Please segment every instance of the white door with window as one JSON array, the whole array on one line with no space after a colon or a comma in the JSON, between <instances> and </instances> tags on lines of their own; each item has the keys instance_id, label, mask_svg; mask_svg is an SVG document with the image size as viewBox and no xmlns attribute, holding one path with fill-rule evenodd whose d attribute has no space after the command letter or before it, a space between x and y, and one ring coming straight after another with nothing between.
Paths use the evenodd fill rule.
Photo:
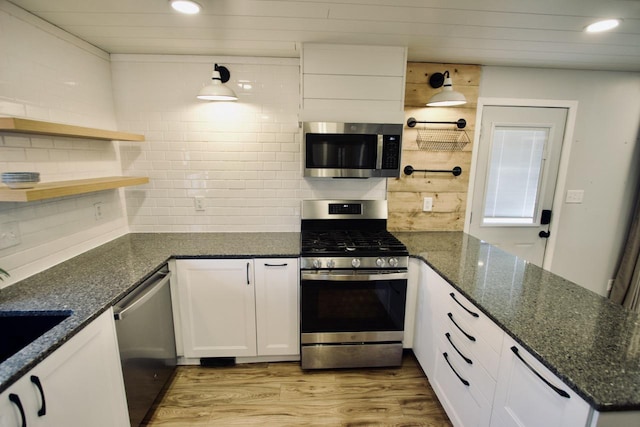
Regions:
<instances>
[{"instance_id":1,"label":"white door with window","mask_svg":"<svg viewBox=\"0 0 640 427\"><path fill-rule=\"evenodd\" d=\"M566 108L500 106L485 106L482 112L481 132L476 163L475 183L472 197L469 234L495 245L536 265L542 266L547 239L552 231L553 202L568 111Z\"/></svg>"}]
</instances>

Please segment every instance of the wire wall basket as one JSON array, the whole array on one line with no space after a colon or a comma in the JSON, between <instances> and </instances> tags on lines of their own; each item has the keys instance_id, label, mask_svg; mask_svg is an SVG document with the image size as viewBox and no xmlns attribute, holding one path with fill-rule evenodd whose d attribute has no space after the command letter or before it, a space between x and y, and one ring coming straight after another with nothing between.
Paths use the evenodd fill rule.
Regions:
<instances>
[{"instance_id":1,"label":"wire wall basket","mask_svg":"<svg viewBox=\"0 0 640 427\"><path fill-rule=\"evenodd\" d=\"M419 128L417 131L417 136L416 141L418 146L421 150L432 151L461 151L470 141L466 131L462 130L443 129L423 128Z\"/></svg>"}]
</instances>

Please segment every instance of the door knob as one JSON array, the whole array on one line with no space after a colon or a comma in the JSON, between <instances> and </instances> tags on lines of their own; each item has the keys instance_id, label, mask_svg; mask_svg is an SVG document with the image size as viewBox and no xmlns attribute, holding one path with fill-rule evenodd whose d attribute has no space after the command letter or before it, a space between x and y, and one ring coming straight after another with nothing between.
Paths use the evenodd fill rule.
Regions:
<instances>
[{"instance_id":1,"label":"door knob","mask_svg":"<svg viewBox=\"0 0 640 427\"><path fill-rule=\"evenodd\" d=\"M548 231L544 232L546 231L540 231L538 235L540 236L538 237L544 238L548 238L550 236L550 232Z\"/></svg>"}]
</instances>

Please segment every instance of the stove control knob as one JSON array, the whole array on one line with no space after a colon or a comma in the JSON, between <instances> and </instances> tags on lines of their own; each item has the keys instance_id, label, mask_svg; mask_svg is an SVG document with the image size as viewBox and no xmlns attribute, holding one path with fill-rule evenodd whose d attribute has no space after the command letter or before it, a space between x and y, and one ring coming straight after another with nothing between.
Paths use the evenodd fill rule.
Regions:
<instances>
[{"instance_id":1,"label":"stove control knob","mask_svg":"<svg viewBox=\"0 0 640 427\"><path fill-rule=\"evenodd\" d=\"M334 267L335 269L335 261L331 259L327 261L327 268L333 269Z\"/></svg>"},{"instance_id":2,"label":"stove control knob","mask_svg":"<svg viewBox=\"0 0 640 427\"><path fill-rule=\"evenodd\" d=\"M376 263L377 266L379 267L383 267L385 265L385 261L384 258L377 258Z\"/></svg>"},{"instance_id":3,"label":"stove control knob","mask_svg":"<svg viewBox=\"0 0 640 427\"><path fill-rule=\"evenodd\" d=\"M321 264L321 260L317 259L314 259L312 263L314 268L321 268L322 262Z\"/></svg>"},{"instance_id":4,"label":"stove control knob","mask_svg":"<svg viewBox=\"0 0 640 427\"><path fill-rule=\"evenodd\" d=\"M361 263L361 260L357 258L353 258L351 263L354 268L356 268L360 267Z\"/></svg>"},{"instance_id":5,"label":"stove control knob","mask_svg":"<svg viewBox=\"0 0 640 427\"><path fill-rule=\"evenodd\" d=\"M397 267L399 262L398 263L398 259L394 257L393 257L389 259L388 262L391 267Z\"/></svg>"}]
</instances>

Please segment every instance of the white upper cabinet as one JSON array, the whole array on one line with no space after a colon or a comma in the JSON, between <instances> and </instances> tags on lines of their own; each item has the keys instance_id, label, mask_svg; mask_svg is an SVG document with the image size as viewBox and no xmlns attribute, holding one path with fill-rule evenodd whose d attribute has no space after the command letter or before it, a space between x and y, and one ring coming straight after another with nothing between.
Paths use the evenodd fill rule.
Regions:
<instances>
[{"instance_id":1,"label":"white upper cabinet","mask_svg":"<svg viewBox=\"0 0 640 427\"><path fill-rule=\"evenodd\" d=\"M404 123L404 96L407 47L354 45L304 44L302 55L302 95L300 120L305 121L337 121L391 123Z\"/></svg>"}]
</instances>

